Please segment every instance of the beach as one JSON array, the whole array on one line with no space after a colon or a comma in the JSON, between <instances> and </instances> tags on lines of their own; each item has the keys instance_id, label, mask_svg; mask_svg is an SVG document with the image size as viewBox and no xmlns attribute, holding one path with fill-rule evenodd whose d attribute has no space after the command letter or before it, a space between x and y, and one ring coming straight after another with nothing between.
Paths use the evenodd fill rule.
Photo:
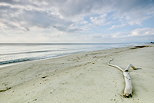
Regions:
<instances>
[{"instance_id":1,"label":"beach","mask_svg":"<svg viewBox=\"0 0 154 103\"><path fill-rule=\"evenodd\" d=\"M138 47L131 47L115 48L106 50L102 50L94 51L72 54L65 56L57 58L42 60L30 61L17 64L0 68L0 103L154 103L154 68L153 64L154 58L154 44L149 44L148 46ZM108 65L109 60L113 59L112 63L117 65L125 69L129 64L132 64L136 67L141 69L136 70L130 69L129 71L132 79L133 89L133 93L132 98L123 98L124 82L122 72L115 68Z\"/></svg>"}]
</instances>

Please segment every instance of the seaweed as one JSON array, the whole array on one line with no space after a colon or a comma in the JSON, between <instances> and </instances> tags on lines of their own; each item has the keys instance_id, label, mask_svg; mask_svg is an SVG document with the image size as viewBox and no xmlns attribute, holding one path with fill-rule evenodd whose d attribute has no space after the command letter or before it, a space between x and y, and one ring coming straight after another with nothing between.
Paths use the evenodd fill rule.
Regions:
<instances>
[{"instance_id":1,"label":"seaweed","mask_svg":"<svg viewBox=\"0 0 154 103\"><path fill-rule=\"evenodd\" d=\"M4 92L11 89L11 87L8 87L5 89L0 90L0 92Z\"/></svg>"},{"instance_id":2,"label":"seaweed","mask_svg":"<svg viewBox=\"0 0 154 103\"><path fill-rule=\"evenodd\" d=\"M140 48L151 47L149 46L135 46L129 49L136 49Z\"/></svg>"},{"instance_id":3,"label":"seaweed","mask_svg":"<svg viewBox=\"0 0 154 103\"><path fill-rule=\"evenodd\" d=\"M48 76L42 76L44 77L40 77L42 78L46 78Z\"/></svg>"}]
</instances>

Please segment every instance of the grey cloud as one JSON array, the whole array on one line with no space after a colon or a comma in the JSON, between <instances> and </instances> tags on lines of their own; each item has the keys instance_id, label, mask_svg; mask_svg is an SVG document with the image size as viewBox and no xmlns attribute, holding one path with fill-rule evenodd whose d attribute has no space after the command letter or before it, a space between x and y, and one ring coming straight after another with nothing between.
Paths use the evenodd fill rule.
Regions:
<instances>
[{"instance_id":1,"label":"grey cloud","mask_svg":"<svg viewBox=\"0 0 154 103\"><path fill-rule=\"evenodd\" d=\"M99 11L99 10L101 11L105 9L111 9L108 11L116 10L123 11L123 12L137 9L141 9L147 7L152 6L154 5L154 1L152 0L54 0L53 2L53 0L49 3L54 6L58 8L63 15L71 16L76 15L78 15L84 13L91 13L93 11Z\"/></svg>"},{"instance_id":2,"label":"grey cloud","mask_svg":"<svg viewBox=\"0 0 154 103\"><path fill-rule=\"evenodd\" d=\"M16 2L13 0L0 0L1 3L5 3L14 4Z\"/></svg>"},{"instance_id":3,"label":"grey cloud","mask_svg":"<svg viewBox=\"0 0 154 103\"><path fill-rule=\"evenodd\" d=\"M74 32L81 31L83 30L79 28L69 28L69 26L63 26L65 25L61 26L63 25L59 26L53 26L53 28L55 28L60 31L70 32Z\"/></svg>"},{"instance_id":4,"label":"grey cloud","mask_svg":"<svg viewBox=\"0 0 154 103\"><path fill-rule=\"evenodd\" d=\"M55 17L57 16L51 15L50 15L46 12L32 11L25 11L24 13L27 15L22 16L22 20L24 21L28 21L26 22L30 25L28 26L36 26L44 28L49 28L55 25L59 25L64 28L65 27L66 27L72 23L69 21L63 20L59 18Z\"/></svg>"},{"instance_id":5,"label":"grey cloud","mask_svg":"<svg viewBox=\"0 0 154 103\"><path fill-rule=\"evenodd\" d=\"M48 28L53 27L61 31L71 32L80 31L80 27L69 28L69 25L74 24L79 24L79 22L83 22L84 18L84 17L88 16L97 15L108 14L112 12L116 12L114 13L116 14L111 16L117 16L117 18L123 21L128 22L132 22L137 21L137 17L141 20L137 22L140 22L147 18L143 17L142 17L148 10L154 6L154 0L38 0L40 1L32 0L0 0L0 4L3 3L10 4L8 5L0 5L0 18L4 20L3 23L4 23L9 27L11 28L14 23L16 23L22 27L25 28L29 28L28 31L30 27L37 26L44 28ZM55 12L61 16L61 19L58 15L54 15L53 12ZM103 23L108 22L107 19L104 19ZM54 8L58 11L53 10L49 10L53 8ZM79 18L79 16L81 20L75 20ZM29 10L28 7L32 7ZM11 16L15 14L17 15L15 16ZM19 27L20 26L16 26L14 27ZM24 24L21 22L25 22Z\"/></svg>"},{"instance_id":6,"label":"grey cloud","mask_svg":"<svg viewBox=\"0 0 154 103\"><path fill-rule=\"evenodd\" d=\"M27 4L32 5L34 5L33 0L0 0L0 3L6 3L14 5L20 4L21 5L29 5ZM42 1L40 0L39 0L40 2Z\"/></svg>"}]
</instances>

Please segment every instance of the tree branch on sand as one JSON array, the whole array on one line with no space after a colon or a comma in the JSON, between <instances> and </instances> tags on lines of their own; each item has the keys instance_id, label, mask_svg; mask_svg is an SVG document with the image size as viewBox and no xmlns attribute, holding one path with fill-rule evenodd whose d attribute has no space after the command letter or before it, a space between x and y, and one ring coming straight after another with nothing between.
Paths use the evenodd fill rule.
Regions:
<instances>
[{"instance_id":1,"label":"tree branch on sand","mask_svg":"<svg viewBox=\"0 0 154 103\"><path fill-rule=\"evenodd\" d=\"M108 65L116 68L123 72L124 79L125 81L125 85L124 92L123 96L127 98L132 97L132 84L130 75L128 71L130 68L133 68L133 70L137 70L138 69L131 64L128 65L126 69L122 69L122 68L116 65L111 64L110 62L114 60L112 58L108 63Z\"/></svg>"}]
</instances>

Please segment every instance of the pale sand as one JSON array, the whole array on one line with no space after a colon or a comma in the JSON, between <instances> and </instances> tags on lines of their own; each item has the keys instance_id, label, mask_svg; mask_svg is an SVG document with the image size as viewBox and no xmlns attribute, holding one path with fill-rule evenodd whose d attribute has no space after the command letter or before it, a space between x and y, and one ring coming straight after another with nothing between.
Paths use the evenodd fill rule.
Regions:
<instances>
[{"instance_id":1,"label":"pale sand","mask_svg":"<svg viewBox=\"0 0 154 103\"><path fill-rule=\"evenodd\" d=\"M99 51L83 53L76 54L58 58L38 61L27 62L2 68L0 68L0 103L154 103L154 47L152 44L151 47L140 48L136 49L124 48L114 49ZM122 73L118 69L108 66L107 63L112 58L114 59L113 64L116 64L124 68L129 64L132 64L137 67L143 69L135 70L130 70L130 74L132 78L133 86L133 98L125 98L122 96L124 87L124 82ZM9 89L5 91L6 87Z\"/></svg>"}]
</instances>

